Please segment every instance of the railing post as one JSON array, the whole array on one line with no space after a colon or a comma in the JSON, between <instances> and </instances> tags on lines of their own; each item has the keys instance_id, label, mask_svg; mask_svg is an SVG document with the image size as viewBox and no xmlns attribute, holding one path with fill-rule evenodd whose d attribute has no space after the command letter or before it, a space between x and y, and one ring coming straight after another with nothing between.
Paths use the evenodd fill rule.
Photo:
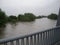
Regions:
<instances>
[{"instance_id":1,"label":"railing post","mask_svg":"<svg viewBox=\"0 0 60 45\"><path fill-rule=\"evenodd\" d=\"M46 31L46 45L48 45L48 31Z\"/></svg>"},{"instance_id":2,"label":"railing post","mask_svg":"<svg viewBox=\"0 0 60 45\"><path fill-rule=\"evenodd\" d=\"M27 37L26 40L26 45L29 45L29 37Z\"/></svg>"},{"instance_id":3,"label":"railing post","mask_svg":"<svg viewBox=\"0 0 60 45\"><path fill-rule=\"evenodd\" d=\"M7 43L4 43L4 45L7 45Z\"/></svg>"},{"instance_id":4,"label":"railing post","mask_svg":"<svg viewBox=\"0 0 60 45\"><path fill-rule=\"evenodd\" d=\"M54 28L53 31L53 42L55 43L54 31Z\"/></svg>"},{"instance_id":5,"label":"railing post","mask_svg":"<svg viewBox=\"0 0 60 45\"><path fill-rule=\"evenodd\" d=\"M19 45L19 40L16 40L16 45Z\"/></svg>"},{"instance_id":6,"label":"railing post","mask_svg":"<svg viewBox=\"0 0 60 45\"><path fill-rule=\"evenodd\" d=\"M12 42L11 40L10 45L14 45L13 40Z\"/></svg>"},{"instance_id":7,"label":"railing post","mask_svg":"<svg viewBox=\"0 0 60 45\"><path fill-rule=\"evenodd\" d=\"M22 38L21 41L21 45L24 45L24 38Z\"/></svg>"},{"instance_id":8,"label":"railing post","mask_svg":"<svg viewBox=\"0 0 60 45\"><path fill-rule=\"evenodd\" d=\"M39 45L39 32L37 35L37 45Z\"/></svg>"},{"instance_id":9,"label":"railing post","mask_svg":"<svg viewBox=\"0 0 60 45\"><path fill-rule=\"evenodd\" d=\"M45 32L43 32L43 45L47 45L45 43L46 39L45 36Z\"/></svg>"},{"instance_id":10,"label":"railing post","mask_svg":"<svg viewBox=\"0 0 60 45\"><path fill-rule=\"evenodd\" d=\"M51 38L50 34L51 35L50 31L48 31L48 45L50 45Z\"/></svg>"},{"instance_id":11,"label":"railing post","mask_svg":"<svg viewBox=\"0 0 60 45\"><path fill-rule=\"evenodd\" d=\"M34 37L30 36L30 45L33 45L33 38Z\"/></svg>"},{"instance_id":12,"label":"railing post","mask_svg":"<svg viewBox=\"0 0 60 45\"><path fill-rule=\"evenodd\" d=\"M52 39L53 37L52 41L54 44L54 28L52 31Z\"/></svg>"},{"instance_id":13,"label":"railing post","mask_svg":"<svg viewBox=\"0 0 60 45\"><path fill-rule=\"evenodd\" d=\"M46 32L44 32L44 45L46 45Z\"/></svg>"},{"instance_id":14,"label":"railing post","mask_svg":"<svg viewBox=\"0 0 60 45\"><path fill-rule=\"evenodd\" d=\"M36 35L34 35L34 45L36 45Z\"/></svg>"},{"instance_id":15,"label":"railing post","mask_svg":"<svg viewBox=\"0 0 60 45\"><path fill-rule=\"evenodd\" d=\"M40 45L43 45L42 33L40 33Z\"/></svg>"},{"instance_id":16,"label":"railing post","mask_svg":"<svg viewBox=\"0 0 60 45\"><path fill-rule=\"evenodd\" d=\"M57 41L57 29L55 29L54 32L55 42Z\"/></svg>"}]
</instances>

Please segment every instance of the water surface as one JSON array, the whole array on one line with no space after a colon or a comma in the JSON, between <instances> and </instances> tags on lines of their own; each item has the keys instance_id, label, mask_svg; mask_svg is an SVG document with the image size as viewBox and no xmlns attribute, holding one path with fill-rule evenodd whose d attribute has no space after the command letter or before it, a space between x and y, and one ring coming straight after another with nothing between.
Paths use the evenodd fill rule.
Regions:
<instances>
[{"instance_id":1,"label":"water surface","mask_svg":"<svg viewBox=\"0 0 60 45\"><path fill-rule=\"evenodd\" d=\"M0 34L0 38L7 38L15 36L26 35L26 34L35 33L36 32L45 30L56 26L56 22L58 22L56 20L52 20L45 18L41 18L43 19L36 19L35 21L31 22L19 22L15 24L9 24L11 23L6 24L6 27L2 29L1 30L3 31L0 31L1 33Z\"/></svg>"}]
</instances>

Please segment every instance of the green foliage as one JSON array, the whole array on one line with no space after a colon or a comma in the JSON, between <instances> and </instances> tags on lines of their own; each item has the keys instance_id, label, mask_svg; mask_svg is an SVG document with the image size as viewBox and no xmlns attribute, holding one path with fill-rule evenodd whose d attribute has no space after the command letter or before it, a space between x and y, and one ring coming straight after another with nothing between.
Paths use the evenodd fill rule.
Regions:
<instances>
[{"instance_id":1,"label":"green foliage","mask_svg":"<svg viewBox=\"0 0 60 45\"><path fill-rule=\"evenodd\" d=\"M25 13L24 15L30 19L28 20L34 21L36 17L34 14L30 13Z\"/></svg>"},{"instance_id":2,"label":"green foliage","mask_svg":"<svg viewBox=\"0 0 60 45\"><path fill-rule=\"evenodd\" d=\"M33 16L35 15L31 13L26 13L23 15L19 14L18 16L18 20L21 21L34 21L36 17L37 16Z\"/></svg>"},{"instance_id":3,"label":"green foliage","mask_svg":"<svg viewBox=\"0 0 60 45\"><path fill-rule=\"evenodd\" d=\"M57 14L53 14L53 13L49 15L48 18L51 19L56 20L57 18Z\"/></svg>"},{"instance_id":4,"label":"green foliage","mask_svg":"<svg viewBox=\"0 0 60 45\"><path fill-rule=\"evenodd\" d=\"M12 15L7 17L5 13L5 12L0 9L0 27L6 26L4 25L8 22L11 22L16 23L18 21L24 21L22 22L28 21L26 22L31 21L33 21L38 18L42 18L47 17L50 19L52 19L56 20L57 19L57 15L55 14L51 14L48 16L35 16L34 14L30 13L25 13L24 15L20 14L19 13L18 17Z\"/></svg>"},{"instance_id":5,"label":"green foliage","mask_svg":"<svg viewBox=\"0 0 60 45\"><path fill-rule=\"evenodd\" d=\"M8 17L8 22L16 22L17 21L17 17L12 15Z\"/></svg>"},{"instance_id":6,"label":"green foliage","mask_svg":"<svg viewBox=\"0 0 60 45\"><path fill-rule=\"evenodd\" d=\"M18 21L22 20L23 15L21 14L19 14L17 18L18 20Z\"/></svg>"},{"instance_id":7,"label":"green foliage","mask_svg":"<svg viewBox=\"0 0 60 45\"><path fill-rule=\"evenodd\" d=\"M0 27L6 26L5 25L5 24L7 21L7 17L5 13L6 12L3 12L0 8Z\"/></svg>"}]
</instances>

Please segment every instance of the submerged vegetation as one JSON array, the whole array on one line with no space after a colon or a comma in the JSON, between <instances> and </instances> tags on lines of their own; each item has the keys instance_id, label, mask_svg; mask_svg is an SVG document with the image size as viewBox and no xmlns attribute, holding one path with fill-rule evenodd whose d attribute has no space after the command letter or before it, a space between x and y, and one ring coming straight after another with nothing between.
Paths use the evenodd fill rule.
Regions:
<instances>
[{"instance_id":1,"label":"submerged vegetation","mask_svg":"<svg viewBox=\"0 0 60 45\"><path fill-rule=\"evenodd\" d=\"M15 23L19 21L26 22L34 21L36 19L47 17L48 19L52 19L56 20L57 19L57 15L55 14L51 14L48 16L35 16L34 14L30 13L19 14L18 16L12 16L14 15L8 16L6 15L5 12L0 9L0 27L4 27L7 22L9 23L13 22L11 23Z\"/></svg>"}]
</instances>

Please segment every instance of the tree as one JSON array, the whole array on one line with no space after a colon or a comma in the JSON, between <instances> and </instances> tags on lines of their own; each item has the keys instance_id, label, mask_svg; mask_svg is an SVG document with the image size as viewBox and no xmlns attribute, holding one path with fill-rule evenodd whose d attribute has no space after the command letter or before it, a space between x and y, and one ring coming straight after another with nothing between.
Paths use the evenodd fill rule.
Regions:
<instances>
[{"instance_id":1,"label":"tree","mask_svg":"<svg viewBox=\"0 0 60 45\"><path fill-rule=\"evenodd\" d=\"M17 17L12 15L8 17L8 22L16 22L17 21Z\"/></svg>"},{"instance_id":2,"label":"tree","mask_svg":"<svg viewBox=\"0 0 60 45\"><path fill-rule=\"evenodd\" d=\"M34 14L30 13L26 13L24 14L27 18L28 16L31 21L35 20L36 16Z\"/></svg>"},{"instance_id":3,"label":"tree","mask_svg":"<svg viewBox=\"0 0 60 45\"><path fill-rule=\"evenodd\" d=\"M18 16L18 21L34 21L35 19L35 18L34 14L30 13L25 13L24 15L20 14Z\"/></svg>"},{"instance_id":4,"label":"tree","mask_svg":"<svg viewBox=\"0 0 60 45\"><path fill-rule=\"evenodd\" d=\"M19 22L22 18L24 16L21 14L19 14L17 18Z\"/></svg>"},{"instance_id":5,"label":"tree","mask_svg":"<svg viewBox=\"0 0 60 45\"><path fill-rule=\"evenodd\" d=\"M0 8L0 27L5 26L5 24L7 21L7 17L5 13L6 12L3 12Z\"/></svg>"},{"instance_id":6,"label":"tree","mask_svg":"<svg viewBox=\"0 0 60 45\"><path fill-rule=\"evenodd\" d=\"M48 18L51 19L56 20L57 18L57 14L53 14L53 13L49 15Z\"/></svg>"}]
</instances>

